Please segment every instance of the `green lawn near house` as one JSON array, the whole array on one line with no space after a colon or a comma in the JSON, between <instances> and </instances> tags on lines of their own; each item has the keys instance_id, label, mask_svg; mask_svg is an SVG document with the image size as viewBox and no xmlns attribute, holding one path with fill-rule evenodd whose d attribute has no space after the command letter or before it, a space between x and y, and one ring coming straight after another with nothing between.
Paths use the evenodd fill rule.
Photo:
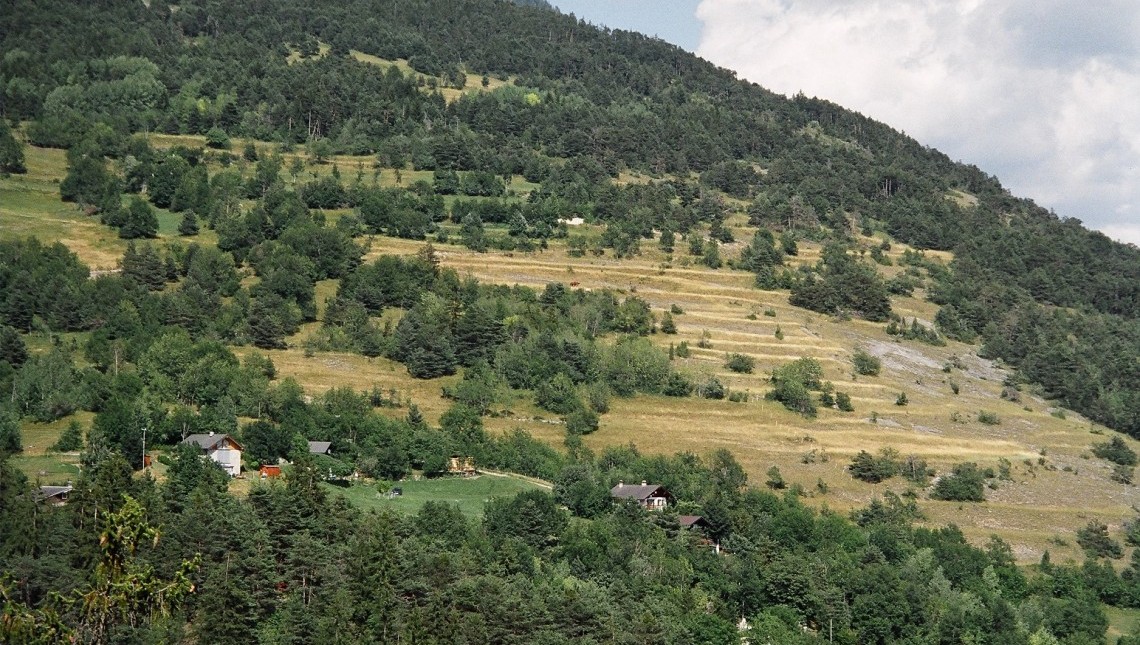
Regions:
<instances>
[{"instance_id":1,"label":"green lawn near house","mask_svg":"<svg viewBox=\"0 0 1140 645\"><path fill-rule=\"evenodd\" d=\"M326 485L328 492L333 495L343 495L355 506L362 509L389 509L408 514L417 513L424 504L431 501L457 504L464 514L473 517L481 517L486 503L496 497L512 497L521 492L541 487L534 483L513 477L482 474L475 477L447 477L432 479L409 480L396 483L395 487L402 488L402 495L390 497L385 493L380 493L376 485L359 484L344 488Z\"/></svg>"}]
</instances>

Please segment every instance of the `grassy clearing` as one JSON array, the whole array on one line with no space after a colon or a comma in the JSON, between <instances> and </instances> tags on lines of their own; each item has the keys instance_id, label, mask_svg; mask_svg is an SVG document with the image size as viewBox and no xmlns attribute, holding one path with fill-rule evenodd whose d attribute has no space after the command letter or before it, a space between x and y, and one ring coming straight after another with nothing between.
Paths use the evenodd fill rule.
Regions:
<instances>
[{"instance_id":1,"label":"grassy clearing","mask_svg":"<svg viewBox=\"0 0 1140 645\"><path fill-rule=\"evenodd\" d=\"M19 456L13 460L15 464L27 477L30 482L40 485L62 485L77 478L80 472L77 456L53 455L46 455L42 456Z\"/></svg>"},{"instance_id":2,"label":"grassy clearing","mask_svg":"<svg viewBox=\"0 0 1140 645\"><path fill-rule=\"evenodd\" d=\"M454 102L466 92L479 92L492 91L509 83L511 79L505 80L493 77L488 77L486 87L482 83L482 76L478 74L467 73L464 88L444 87L441 79L417 71L409 65L407 59L388 60L351 49L350 53L352 57L361 62L371 64L384 69L395 66L405 75L410 74L426 82L433 78L439 85L438 90L448 103ZM322 48L322 55L328 50ZM425 87L425 91L430 91L430 88Z\"/></svg>"},{"instance_id":3,"label":"grassy clearing","mask_svg":"<svg viewBox=\"0 0 1140 645\"><path fill-rule=\"evenodd\" d=\"M1140 626L1140 609L1124 609L1108 606L1104 606L1103 608L1109 621L1106 643L1116 643L1121 636L1136 633Z\"/></svg>"},{"instance_id":4,"label":"grassy clearing","mask_svg":"<svg viewBox=\"0 0 1140 645\"><path fill-rule=\"evenodd\" d=\"M405 514L416 514L425 503L432 501L456 504L464 514L470 517L481 517L486 503L496 497L511 497L521 492L539 488L536 484L517 478L482 474L471 478L446 478L411 480L398 483L403 492L401 496L390 498L383 494L373 485L360 484L345 488L326 485L326 490L333 495L343 495L353 505L365 510L389 509Z\"/></svg>"},{"instance_id":5,"label":"grassy clearing","mask_svg":"<svg viewBox=\"0 0 1140 645\"><path fill-rule=\"evenodd\" d=\"M115 230L100 223L97 216L86 215L73 204L65 203L59 198L59 183L66 174L66 158L63 150L27 147L28 174L0 178L0 239L15 239L33 236L45 241L60 241L95 272L116 269L128 242L119 238ZM177 239L211 245L216 244L216 233L205 229L196 238L180 238L176 231L182 215L165 209L155 209L159 223L158 238L153 244ZM162 135L161 142L164 147L180 144L202 145L205 138Z\"/></svg>"},{"instance_id":6,"label":"grassy clearing","mask_svg":"<svg viewBox=\"0 0 1140 645\"><path fill-rule=\"evenodd\" d=\"M79 255L80 259L95 269L109 269L115 267L126 246L113 230L100 224L97 218L85 215L72 204L66 204L60 201L58 183L65 173L64 151L40 149L29 149L27 156L29 171L26 175L15 175L0 179L0 239L15 239L35 236L44 241L60 241Z\"/></svg>"},{"instance_id":7,"label":"grassy clearing","mask_svg":"<svg viewBox=\"0 0 1140 645\"><path fill-rule=\"evenodd\" d=\"M48 449L57 442L64 429L75 419L85 431L90 427L94 414L89 412L79 412L50 423L41 423L27 422L21 423L21 434L23 451L13 457L13 462L30 480L44 485L51 484L63 484L70 480L74 480L79 474L79 452L65 453L52 452Z\"/></svg>"},{"instance_id":8,"label":"grassy clearing","mask_svg":"<svg viewBox=\"0 0 1140 645\"><path fill-rule=\"evenodd\" d=\"M77 421L83 429L89 428L95 413L81 411L69 416L50 423L41 423L27 422L22 424L21 428L24 456L43 456L49 453L49 447L56 443L63 431L69 424L73 420Z\"/></svg>"},{"instance_id":9,"label":"grassy clearing","mask_svg":"<svg viewBox=\"0 0 1140 645\"><path fill-rule=\"evenodd\" d=\"M444 87L444 80L418 71L410 66L407 59L390 60L355 50L350 50L350 55L357 61L373 65L385 70L391 67L395 67L406 76L411 75L424 82L422 91L431 92L430 81L435 81L438 91L449 104L467 92L492 91L509 83L510 79L504 80L488 76L486 87L482 83L482 75L468 73L465 83L464 88ZM291 65L303 60L299 51L292 49L286 58L287 63ZM322 58L328 55L331 50L331 46L325 43L319 43L317 58Z\"/></svg>"}]
</instances>

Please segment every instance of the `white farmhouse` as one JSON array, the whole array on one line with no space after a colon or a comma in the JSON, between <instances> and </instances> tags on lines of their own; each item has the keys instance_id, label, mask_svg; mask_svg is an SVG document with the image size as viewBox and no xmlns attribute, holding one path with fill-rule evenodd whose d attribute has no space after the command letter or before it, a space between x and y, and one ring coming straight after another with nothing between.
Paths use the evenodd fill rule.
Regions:
<instances>
[{"instance_id":1,"label":"white farmhouse","mask_svg":"<svg viewBox=\"0 0 1140 645\"><path fill-rule=\"evenodd\" d=\"M202 449L208 457L220 465L232 477L238 476L241 471L241 461L242 447L237 441L225 434L218 434L211 432L207 434L192 434L186 437L182 443L195 445Z\"/></svg>"}]
</instances>

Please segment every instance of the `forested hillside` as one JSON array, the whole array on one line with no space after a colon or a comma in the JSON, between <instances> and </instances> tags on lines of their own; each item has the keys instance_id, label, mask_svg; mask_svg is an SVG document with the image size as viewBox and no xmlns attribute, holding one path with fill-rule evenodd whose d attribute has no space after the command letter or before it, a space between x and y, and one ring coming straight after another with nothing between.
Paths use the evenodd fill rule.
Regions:
<instances>
[{"instance_id":1,"label":"forested hillside","mask_svg":"<svg viewBox=\"0 0 1140 645\"><path fill-rule=\"evenodd\" d=\"M808 420L827 414L837 428L879 426L881 356L851 346L838 368L806 311L841 328L936 348L960 340L1017 372L902 349L924 372L888 364L908 391L889 393L897 411L933 390L980 389L989 379L1012 413L1038 414L1062 425L1066 409L1140 438L1140 252L1008 194L995 178L825 99L778 96L655 38L594 28L536 2L414 0L63 2L11 1L0 13L0 223L0 408L0 636L16 642L667 642L889 642L1102 643L1107 624L1101 605L1140 607L1138 560L1115 570L1110 562L1140 543L1140 519L1105 526L1096 512L1062 520L1076 547L1049 530L1034 538L1087 555L1084 566L1026 558L996 537L981 549L956 528L915 527L927 517L916 501L973 504L1020 479L1061 477L1032 422L1006 424L993 412L925 403L954 424L981 427L994 467L963 460L933 468L919 454L859 451L842 472L860 486L905 479L907 490L844 515L802 501L829 493L827 482L789 484L776 466L750 487L738 456L705 443L702 456L659 445L662 429L642 420L638 446L588 447L616 405L647 398L655 407L746 404ZM471 516L435 500L411 514L363 512L332 491L343 485L373 504L404 478L444 478L454 456L553 485L483 502ZM1130 492L1137 458L1129 441L1084 423L1064 475ZM400 372L404 389L302 383L281 373L284 362L325 356ZM752 327L709 333L708 313L653 303L637 287L672 270ZM240 438L245 469L287 462L285 482L233 482L181 440L195 432ZM797 334L757 395L728 381L758 370L750 340L761 326L772 339ZM612 502L610 487L641 479L665 486L675 498L664 514ZM544 252L560 277L541 280L513 268ZM74 483L69 503L51 507L35 483ZM502 272L483 279L450 266L462 253ZM491 422L553 426L554 442L515 429L491 433ZM613 259L586 282L569 261ZM715 347L718 373L681 362ZM804 469L831 459L822 446L801 450ZM729 275L729 285L697 282L703 271ZM703 423L721 423L721 409L702 407ZM332 454L309 455L309 441L328 442ZM703 516L696 529L683 528L678 514Z\"/></svg>"},{"instance_id":2,"label":"forested hillside","mask_svg":"<svg viewBox=\"0 0 1140 645\"><path fill-rule=\"evenodd\" d=\"M988 353L1015 363L1066 405L1129 433L1140 431L1136 362L1140 300L1140 253L1007 194L997 181L885 126L821 100L799 96L787 101L663 42L631 33L600 31L548 10L487 2L339 2L311 8L284 2L149 4L113 2L102 5L17 3L2 15L4 113L10 119L34 119L27 133L33 144L71 146L91 134L114 157L131 156L123 137L141 130L238 135L298 144L312 141L327 153L375 153L385 165L522 175L542 185L529 202L545 215L579 213L609 223L619 250L656 228L685 233L698 223L716 225L730 209L746 209L754 222L810 238L848 239L854 230L881 230L916 247L955 250L955 264L931 297L945 308L939 322L947 335L968 339L983 333ZM627 167L663 178L641 191L617 191L609 181ZM464 87L468 76L511 80L509 84L447 100L437 89ZM366 58L406 59L416 74L377 70Z\"/></svg>"}]
</instances>

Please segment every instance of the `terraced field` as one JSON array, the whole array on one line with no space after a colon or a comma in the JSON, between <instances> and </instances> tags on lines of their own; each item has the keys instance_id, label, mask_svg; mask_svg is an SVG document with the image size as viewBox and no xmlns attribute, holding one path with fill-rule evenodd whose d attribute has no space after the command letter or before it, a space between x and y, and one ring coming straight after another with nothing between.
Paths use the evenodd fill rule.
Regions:
<instances>
[{"instance_id":1,"label":"terraced field","mask_svg":"<svg viewBox=\"0 0 1140 645\"><path fill-rule=\"evenodd\" d=\"M681 252L668 257L647 239L639 256L624 261L605 256L570 257L561 242L536 253L475 253L455 245L435 244L441 263L482 281L536 286L556 281L587 289L609 288L644 298L659 314L677 304L685 313L674 316L679 334L652 336L662 348L687 340L692 354L676 360L679 368L695 375L715 375L732 390L749 393L742 403L644 396L614 400L598 431L585 439L593 450L632 442L648 453L706 452L723 446L733 451L756 485L763 485L768 469L776 465L789 483L802 487L811 504L846 512L889 489L901 493L907 488L900 478L874 486L854 480L844 469L856 452L893 448L903 456L917 455L942 473L961 460L996 469L1000 458L1011 462L1011 480L996 482L982 505L928 501L919 490L920 505L931 524L955 523L978 544L996 533L1011 543L1021 561L1036 561L1047 548L1055 561L1080 557L1073 534L1091 519L1100 519L1115 532L1140 501L1138 489L1109 481L1110 465L1089 455L1089 446L1113 434L1071 413L1062 414L1027 390L1017 402L1001 398L1006 370L976 356L977 347L956 343L939 348L887 336L881 324L839 320L790 306L786 292L754 290L749 273L705 268ZM58 200L58 183L64 168L63 152L28 148L29 175L0 179L0 238L33 235L65 243L95 270L113 270L125 244L109 229ZM430 381L413 380L398 362L339 353L306 354L300 346L312 325L291 339L291 349L269 352L281 376L293 376L313 394L338 386L391 389L417 403L432 422L449 406L439 392L458 376ZM816 419L805 419L764 398L771 369L802 356L817 358L837 390L850 393L856 412L822 409ZM486 419L491 432L520 427L556 446L562 446L563 428L522 394L497 406L510 413ZM52 456L45 451L64 425L25 426L26 471L60 476L74 468L74 456ZM908 318L931 321L937 309L917 290L914 297L894 298L893 310ZM424 243L378 237L370 239L369 258L387 253L412 254ZM881 358L883 371L878 377L854 376L850 358L857 347ZM728 352L747 354L757 361L754 374L735 374L723 366ZM357 164L371 164L371 158L333 158L346 177ZM795 262L810 263L818 259L819 247L804 243ZM740 216L731 221L737 240L749 240L751 233ZM200 138L154 137L157 144L200 143ZM903 246L897 245L887 254L897 262L883 272L897 274ZM318 284L318 303L336 290L334 281ZM1001 422L991 425L978 422L979 411L994 413ZM382 169L380 183L395 186L394 170ZM169 237L176 221L164 214L162 234ZM740 242L722 247L725 258L737 254ZM573 234L600 235L600 230L581 226ZM896 406L898 394L906 393L909 405ZM327 173L331 166L314 166L312 172ZM704 335L711 348L696 347ZM196 241L212 243L208 232Z\"/></svg>"},{"instance_id":2,"label":"terraced field","mask_svg":"<svg viewBox=\"0 0 1140 645\"><path fill-rule=\"evenodd\" d=\"M691 357L677 360L680 368L694 374L715 375L732 390L749 392L748 403L643 396L614 402L599 431L585 438L591 449L632 442L645 452L671 453L684 450L700 454L723 446L733 451L758 485L771 465L779 468L788 482L801 485L816 503L841 511L861 505L890 488L901 494L907 488L898 478L877 486L856 481L844 471L854 453L892 448L904 456L916 454L942 473L962 460L997 469L999 458L1011 462L1012 481L999 481L987 494L987 503L974 505L925 500L920 503L932 524L957 523L970 538L982 542L995 532L1012 543L1021 560L1037 560L1047 548L1053 557L1081 559L1074 541L1075 529L1095 518L1117 528L1140 499L1136 489L1109 481L1110 465L1089 455L1089 446L1113 434L1069 412L1063 415L1027 390L1017 402L1001 398L1006 370L976 356L977 347L953 342L939 348L886 335L883 324L837 320L788 305L786 292L753 290L748 274L724 269L714 271L665 256L647 242L640 257L621 261L608 257L569 257L561 247L534 254L474 253L460 247L435 245L444 265L489 282L541 286L550 281L575 282L582 288L612 288L643 297L659 314L678 304L686 313L674 316L679 334L652 337L662 347L688 340ZM804 356L818 358L837 390L850 393L856 412L823 411L811 421L763 399L771 369ZM527 408L513 418L488 420L491 428L522 427L555 445L563 440L560 427L543 422L519 421L535 411ZM938 309L916 292L914 298L894 298L893 307L900 315L929 322ZM859 347L882 360L882 374L876 377L854 376L850 354ZM728 351L753 356L758 367L752 375L734 373L723 366ZM370 254L415 252L420 243L377 238ZM996 413L1001 422L991 426L976 420L980 411ZM807 246L798 261L815 261L819 249ZM706 330L712 347L704 350L695 346ZM898 393L906 393L909 405L896 406ZM955 362L962 366L945 373L943 367ZM889 254L897 260L904 249L897 248ZM749 231L739 230L737 239L747 239ZM803 462L815 450L816 463ZM820 494L819 481L829 490Z\"/></svg>"}]
</instances>

